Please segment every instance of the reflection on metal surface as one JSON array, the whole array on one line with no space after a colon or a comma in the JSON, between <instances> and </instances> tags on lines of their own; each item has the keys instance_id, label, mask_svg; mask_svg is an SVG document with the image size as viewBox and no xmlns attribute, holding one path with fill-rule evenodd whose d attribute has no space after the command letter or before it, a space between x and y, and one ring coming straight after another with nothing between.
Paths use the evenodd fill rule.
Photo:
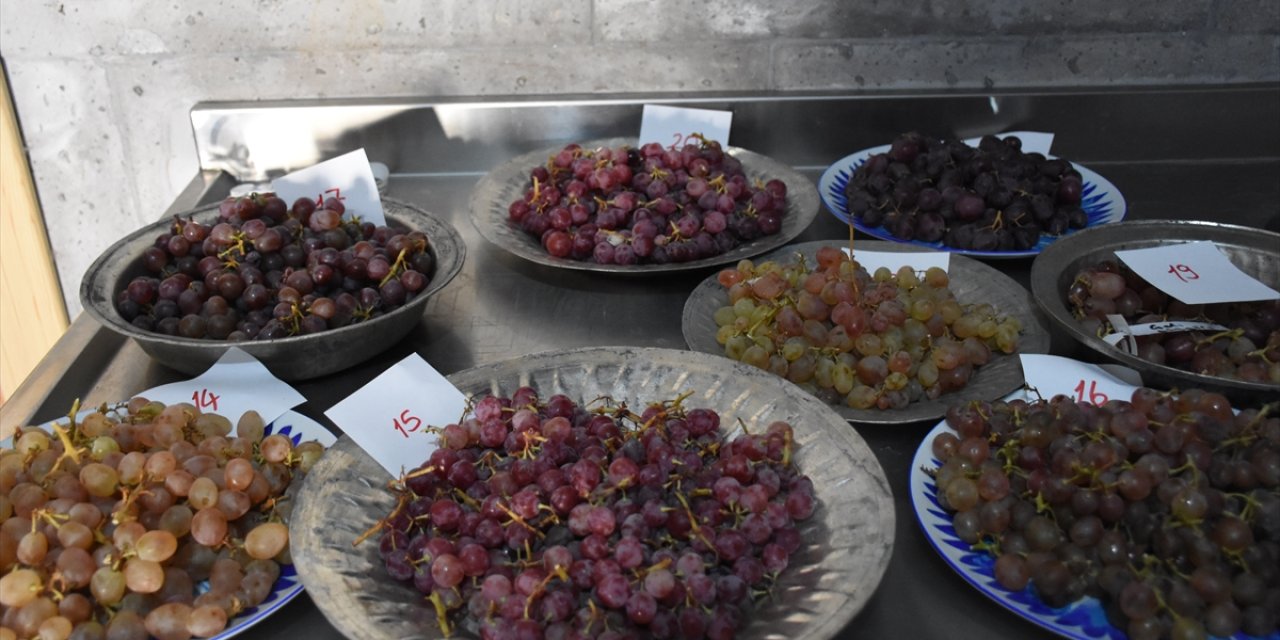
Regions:
<instances>
[{"instance_id":1,"label":"reflection on metal surface","mask_svg":"<svg viewBox=\"0 0 1280 640\"><path fill-rule=\"evenodd\" d=\"M395 107L351 106L252 108L233 108L224 110L192 109L191 118L201 168L226 171L242 181L263 181L313 164L361 146L359 134L400 112Z\"/></svg>"},{"instance_id":2,"label":"reflection on metal surface","mask_svg":"<svg viewBox=\"0 0 1280 640\"><path fill-rule=\"evenodd\" d=\"M578 400L608 396L635 406L693 392L684 406L711 408L721 413L723 428L736 436L739 420L753 433L776 420L789 421L796 430L796 465L813 480L819 506L813 517L799 526L804 541L768 597L757 602L736 637L743 639L820 640L835 637L871 599L887 567L895 539L895 513L888 482L877 459L860 435L821 402L769 373L722 358L666 349L585 348L540 354L479 367L448 377L464 394L510 393L520 385L534 386L543 398L559 392ZM353 548L353 541L394 507L394 497L384 488L390 477L375 461L344 436L310 472L299 494L290 527L292 555L309 596L334 626L348 636L379 640L440 637L432 607L413 586L392 581L386 574L375 538Z\"/></svg>"}]
</instances>

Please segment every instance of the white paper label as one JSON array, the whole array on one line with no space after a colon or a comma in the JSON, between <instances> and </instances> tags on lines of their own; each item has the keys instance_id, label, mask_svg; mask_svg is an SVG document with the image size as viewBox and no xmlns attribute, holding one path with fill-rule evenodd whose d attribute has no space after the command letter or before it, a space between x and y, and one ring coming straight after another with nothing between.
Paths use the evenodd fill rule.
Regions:
<instances>
[{"instance_id":1,"label":"white paper label","mask_svg":"<svg viewBox=\"0 0 1280 640\"><path fill-rule=\"evenodd\" d=\"M437 435L427 430L428 426L442 427L460 421L467 405L467 398L443 376L417 354L411 354L324 413L395 478L421 465L437 447Z\"/></svg>"},{"instance_id":2,"label":"white paper label","mask_svg":"<svg viewBox=\"0 0 1280 640\"><path fill-rule=\"evenodd\" d=\"M699 134L709 140L714 140L727 148L732 117L732 112L713 110L684 108L659 105L644 105L639 140L641 145L651 142L659 143L665 147L679 149L688 143L697 143L694 134Z\"/></svg>"},{"instance_id":3,"label":"white paper label","mask_svg":"<svg viewBox=\"0 0 1280 640\"><path fill-rule=\"evenodd\" d=\"M296 171L273 181L271 189L289 205L299 198L304 197L322 201L331 197L336 198L342 202L345 208L344 217L359 216L362 220L381 226L387 224L372 170L365 151L361 148L310 167Z\"/></svg>"},{"instance_id":4,"label":"white paper label","mask_svg":"<svg viewBox=\"0 0 1280 640\"><path fill-rule=\"evenodd\" d=\"M1136 273L1152 285L1186 304L1204 304L1279 299L1280 293L1241 271L1209 240L1181 244L1131 250L1115 251L1116 256Z\"/></svg>"},{"instance_id":5,"label":"white paper label","mask_svg":"<svg viewBox=\"0 0 1280 640\"><path fill-rule=\"evenodd\" d=\"M1017 136L1021 141L1021 152L1026 153L1039 153L1048 156L1054 139L1054 134L1049 132L1015 131L995 134L997 138L1003 139L1009 136ZM982 137L981 136L963 140L967 145L977 147Z\"/></svg>"},{"instance_id":6,"label":"white paper label","mask_svg":"<svg viewBox=\"0 0 1280 640\"><path fill-rule=\"evenodd\" d=\"M190 403L203 412L217 413L227 418L234 424L245 411L256 410L267 424L290 409L305 402L305 397L288 384L272 375L266 367L242 349L231 346L215 364L198 377L149 389L137 394L150 400L162 402L167 405L182 402Z\"/></svg>"},{"instance_id":7,"label":"white paper label","mask_svg":"<svg viewBox=\"0 0 1280 640\"><path fill-rule=\"evenodd\" d=\"M1101 337L1104 341L1130 353L1136 353L1136 344L1126 338L1137 336L1142 336L1167 333L1173 333L1197 330L1202 331L1224 331L1226 327L1211 323L1183 321L1170 321L1132 325L1127 323L1121 315L1107 315L1108 319L1117 332Z\"/></svg>"},{"instance_id":8,"label":"white paper label","mask_svg":"<svg viewBox=\"0 0 1280 640\"><path fill-rule=\"evenodd\" d=\"M855 260L870 274L874 274L878 268L884 267L895 274L903 266L910 266L913 270L922 272L936 266L944 271L949 270L949 252L893 252L869 251L855 248ZM849 249L845 246L842 250L849 256Z\"/></svg>"},{"instance_id":9,"label":"white paper label","mask_svg":"<svg viewBox=\"0 0 1280 640\"><path fill-rule=\"evenodd\" d=\"M1037 393L1024 389L1016 391L1005 399L1022 398L1030 402L1042 398L1047 400L1057 395L1067 395L1078 401L1101 405L1112 399L1129 400L1138 386L1103 368L1064 357L1038 354L1024 354L1019 356L1023 368L1026 385L1035 389ZM1141 379L1135 370L1116 366L1124 377L1136 381Z\"/></svg>"}]
</instances>

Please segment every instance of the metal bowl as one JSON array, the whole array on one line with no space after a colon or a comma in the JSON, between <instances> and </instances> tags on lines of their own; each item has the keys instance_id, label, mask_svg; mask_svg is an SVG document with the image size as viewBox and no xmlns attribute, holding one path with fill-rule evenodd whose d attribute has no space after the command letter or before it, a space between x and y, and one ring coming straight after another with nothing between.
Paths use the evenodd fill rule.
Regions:
<instances>
[{"instance_id":1,"label":"metal bowl","mask_svg":"<svg viewBox=\"0 0 1280 640\"><path fill-rule=\"evenodd\" d=\"M892 551L895 532L894 508L886 475L864 440L827 406L774 375L728 360L678 350L618 347L581 349L533 355L468 370L448 377L464 394L510 393L523 384L537 388L543 397L560 392L581 400L605 395L635 403L673 398L684 391L695 392L684 405L711 408L721 413L723 426L737 429L739 418L752 431L777 420L788 420L796 430L796 463L813 481L819 502L814 516L799 528L806 542L791 558L791 566L780 576L771 598L762 599L749 614L737 637L746 640L769 638L817 640L834 637L868 602L882 578ZM393 509L396 498L384 488L391 477L347 436L330 449L304 481L290 525L292 555L305 588L318 608L343 635L368 639L441 638L433 609L413 587L388 578L374 539L353 547L353 541ZM423 460L429 455L423 440Z\"/></svg>"},{"instance_id":2,"label":"metal bowl","mask_svg":"<svg viewBox=\"0 0 1280 640\"><path fill-rule=\"evenodd\" d=\"M542 265L566 269L617 274L651 274L693 270L731 263L763 253L786 244L805 230L815 218L820 207L819 196L814 182L787 165L760 154L730 146L726 152L742 161L744 172L751 181L781 179L787 186L787 212L779 232L738 246L723 254L682 263L622 265L607 265L550 256L540 242L510 222L508 216L508 206L514 201L522 197L529 183L529 172L562 149L564 145L557 146L520 155L495 168L477 183L471 195L470 208L473 224L488 241L520 257ZM637 144L637 138L611 138L581 143L584 148L613 147Z\"/></svg>"},{"instance_id":3,"label":"metal bowl","mask_svg":"<svg viewBox=\"0 0 1280 640\"><path fill-rule=\"evenodd\" d=\"M1080 269L1105 259L1114 259L1115 250L1136 249L1206 240L1214 241L1237 268L1275 289L1280 289L1280 235L1256 228L1197 221L1131 221L1083 230L1050 245L1033 262L1031 273L1031 288L1037 303L1057 327L1104 358L1137 370L1146 385L1159 388L1198 388L1220 392L1235 402L1268 401L1280 393L1280 385L1235 380L1200 374L1154 363L1124 352L1080 328L1066 301L1067 289Z\"/></svg>"},{"instance_id":4,"label":"metal bowl","mask_svg":"<svg viewBox=\"0 0 1280 640\"><path fill-rule=\"evenodd\" d=\"M1018 318L1023 328L1019 341L1019 353L1047 353L1050 346L1050 335L1047 323L1036 312L1029 293L1015 281L994 268L971 258L951 254L949 267L950 287L959 301L966 304L989 303L1001 312ZM1017 356L992 353L991 361L976 370L968 385L962 389L942 395L938 399L915 402L902 409L857 409L843 405L832 405L832 409L849 421L861 424L902 424L936 419L944 415L949 406L967 400L993 400L1001 398L1021 385L1025 379ZM713 274L701 282L686 301L682 316L682 331L689 348L695 351L723 356L726 349L716 341L717 324L714 319L715 310L727 304L727 291ZM803 255L809 265L816 264L816 253L820 247L838 245L839 241L815 241L789 246L756 259L757 263L773 260L790 262L798 254ZM901 243L858 240L856 247L871 251L900 252L921 252L929 250Z\"/></svg>"},{"instance_id":5,"label":"metal bowl","mask_svg":"<svg viewBox=\"0 0 1280 640\"><path fill-rule=\"evenodd\" d=\"M408 333L420 320L427 301L460 272L466 248L455 229L447 222L431 214L399 201L384 198L383 205L388 222L397 226L426 233L435 263L435 270L427 287L413 300L390 313L356 324L312 334L277 339L234 342L185 338L142 330L125 321L115 307L116 297L134 277L147 274L139 258L159 234L167 232L172 220L163 220L139 229L109 247L88 269L81 283L80 296L84 309L96 320L109 329L132 339L151 357L162 364L187 374L198 375L219 359L230 346L239 347L260 361L275 375L285 380L301 380L318 377L353 366L383 351ZM217 204L178 214L184 218L193 218L203 223L213 223L218 217Z\"/></svg>"}]
</instances>

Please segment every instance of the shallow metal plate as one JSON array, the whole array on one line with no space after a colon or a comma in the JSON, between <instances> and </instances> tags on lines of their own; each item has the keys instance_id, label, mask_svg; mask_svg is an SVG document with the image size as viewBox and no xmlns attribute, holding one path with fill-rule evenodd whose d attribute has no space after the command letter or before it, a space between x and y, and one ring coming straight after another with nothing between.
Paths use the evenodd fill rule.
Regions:
<instances>
[{"instance_id":1,"label":"shallow metal plate","mask_svg":"<svg viewBox=\"0 0 1280 640\"><path fill-rule=\"evenodd\" d=\"M131 338L152 358L169 367L191 375L202 373L232 346L239 347L260 361L277 376L286 380L302 380L321 376L353 366L376 355L399 340L419 322L428 300L459 273L465 254L465 246L456 230L444 220L406 203L384 198L383 207L387 220L403 228L425 231L436 265L428 285L418 297L393 312L349 326L313 334L273 340L253 340L238 342L192 339L141 330L124 320L115 307L116 296L135 277L146 273L139 258L158 236L168 230L173 220L163 220L139 229L112 245L88 268L81 284L80 297L85 310L102 325L115 332ZM207 223L218 219L217 204L177 215Z\"/></svg>"},{"instance_id":2,"label":"shallow metal plate","mask_svg":"<svg viewBox=\"0 0 1280 640\"><path fill-rule=\"evenodd\" d=\"M547 253L539 241L509 222L508 207L514 201L522 197L529 183L529 172L565 146L557 146L521 155L496 167L477 183L471 195L470 206L472 221L481 235L494 244L522 258L548 266L586 271L621 274L645 274L692 270L732 263L782 246L802 233L815 218L820 205L817 189L812 181L787 165L760 154L730 146L727 152L740 160L749 181L779 179L787 185L787 215L783 218L780 232L740 245L720 255L682 263L623 265L607 265L554 257ZM612 138L583 142L582 147L595 148L606 146L636 145L636 138Z\"/></svg>"},{"instance_id":3,"label":"shallow metal plate","mask_svg":"<svg viewBox=\"0 0 1280 640\"><path fill-rule=\"evenodd\" d=\"M972 259L952 254L949 267L950 287L961 304L990 303L1000 312L1017 317L1024 328L1018 344L1021 353L1047 353L1050 345L1050 335L1046 324L1033 307L1029 293L1015 281L994 268ZM931 400L913 403L903 409L885 410L861 410L842 405L832 405L833 409L847 420L857 423L880 424L900 424L935 419L944 415L948 406L969 399L996 400L1023 384L1024 378L1017 355L994 355L988 364L978 368L966 387ZM715 310L727 304L727 292L714 274L701 282L686 301L682 317L682 329L686 342L691 350L723 356L726 351L716 340ZM756 259L756 263L773 260L791 262L797 254L804 255L809 265L816 265L816 251L823 246L840 246L838 241L818 241L792 245ZM858 240L855 247L871 251L919 252L927 250L899 243Z\"/></svg>"},{"instance_id":4,"label":"shallow metal plate","mask_svg":"<svg viewBox=\"0 0 1280 640\"><path fill-rule=\"evenodd\" d=\"M695 392L684 404L717 409L726 428L741 419L750 429L762 429L773 420L787 420L794 426L798 445L795 463L813 479L818 499L816 514L799 529L807 543L791 556L791 565L778 581L773 597L759 601L737 637L817 640L833 637L867 604L884 574L894 543L894 508L885 472L862 438L827 406L771 374L728 360L677 350L621 348L583 349L539 354L467 370L448 377L465 394L509 393L522 384L536 387L544 398L558 392L580 400L606 395L635 404L672 398L685 391ZM329 621L346 636L370 639L440 638L431 607L413 587L387 577L374 540L353 548L352 541L394 507L394 498L384 487L390 476L346 436L330 449L304 481L290 528L292 555L307 592ZM421 441L423 459L428 455L427 440Z\"/></svg>"},{"instance_id":5,"label":"shallow metal plate","mask_svg":"<svg viewBox=\"0 0 1280 640\"><path fill-rule=\"evenodd\" d=\"M1102 356L1138 371L1146 385L1158 388L1198 388L1220 392L1237 402L1265 402L1274 399L1280 391L1280 385L1234 380L1200 374L1154 363L1127 353L1082 330L1067 305L1066 292L1080 268L1114 257L1114 251L1145 248L1203 240L1213 241L1238 268L1274 289L1280 290L1280 234L1254 228L1199 221L1132 221L1083 230L1052 244L1037 257L1032 266L1031 285L1036 302L1058 328Z\"/></svg>"}]
</instances>

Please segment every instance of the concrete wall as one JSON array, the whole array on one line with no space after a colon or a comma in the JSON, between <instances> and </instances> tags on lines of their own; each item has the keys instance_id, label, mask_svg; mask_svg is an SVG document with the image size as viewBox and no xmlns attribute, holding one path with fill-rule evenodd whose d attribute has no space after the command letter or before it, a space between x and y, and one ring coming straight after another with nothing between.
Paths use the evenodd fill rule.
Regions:
<instances>
[{"instance_id":1,"label":"concrete wall","mask_svg":"<svg viewBox=\"0 0 1280 640\"><path fill-rule=\"evenodd\" d=\"M307 0L216 0L212 2L69 0L6 0L0 4L0 53L7 68L70 313L78 313L77 287L84 269L111 241L156 218L197 171L187 111L197 101L380 96L427 96L696 91L957 89L1269 82L1280 81L1280 3L1275 0L616 0L350 0L342 3Z\"/></svg>"}]
</instances>

